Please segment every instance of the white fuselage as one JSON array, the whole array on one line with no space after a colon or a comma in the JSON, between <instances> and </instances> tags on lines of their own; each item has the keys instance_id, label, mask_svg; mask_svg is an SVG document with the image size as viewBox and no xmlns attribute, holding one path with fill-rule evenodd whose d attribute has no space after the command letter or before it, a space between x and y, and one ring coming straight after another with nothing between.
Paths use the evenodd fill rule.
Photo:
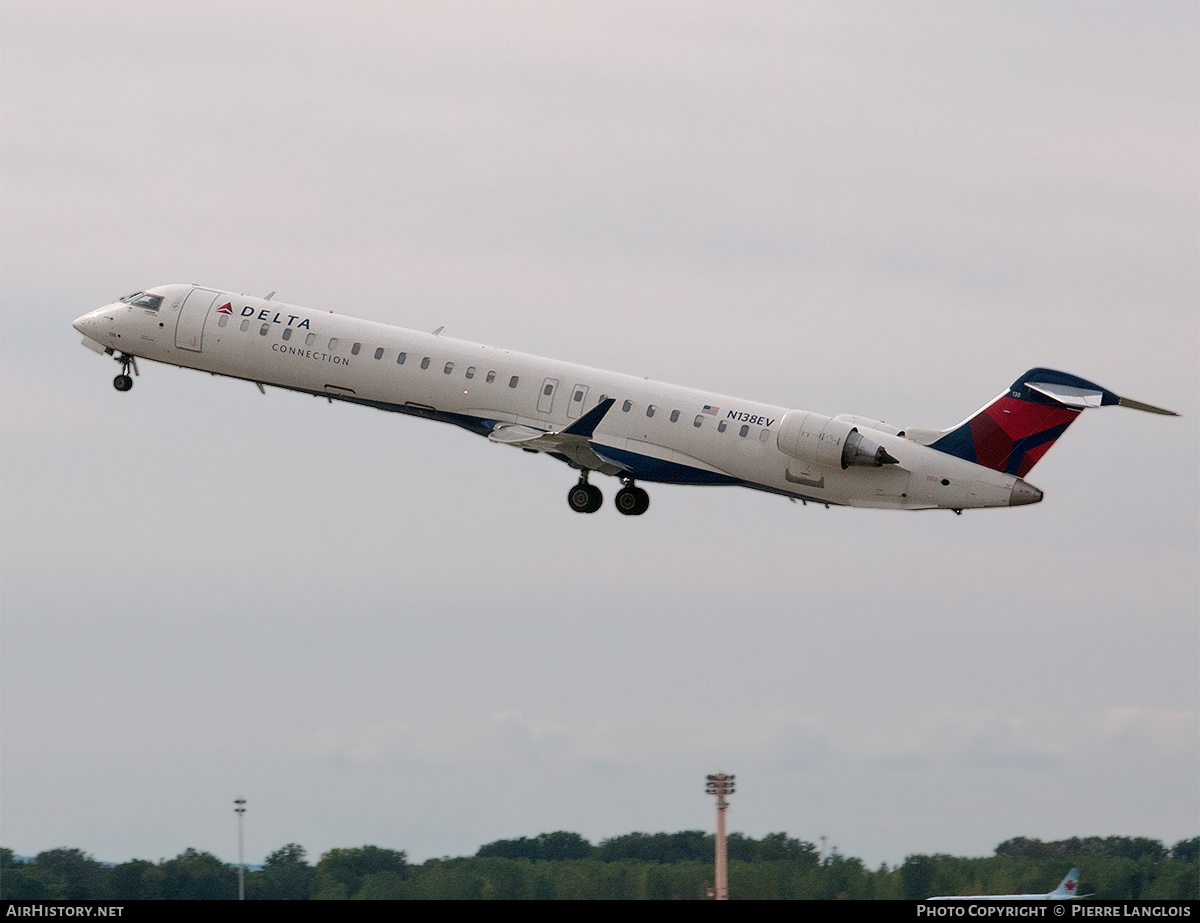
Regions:
<instances>
[{"instance_id":1,"label":"white fuselage","mask_svg":"<svg viewBox=\"0 0 1200 923\"><path fill-rule=\"evenodd\" d=\"M163 298L156 310L118 301L92 312L74 322L87 338L117 353L454 423L486 436L512 423L549 433L561 431L608 396L616 401L596 428L589 445L603 464L583 464L593 470L653 482L742 485L823 504L905 509L1008 507L1019 479L938 451L855 418L860 432L885 450L894 462L880 467L847 467L781 448L780 431L789 408L721 395L259 298L189 285L165 285L147 291Z\"/></svg>"}]
</instances>

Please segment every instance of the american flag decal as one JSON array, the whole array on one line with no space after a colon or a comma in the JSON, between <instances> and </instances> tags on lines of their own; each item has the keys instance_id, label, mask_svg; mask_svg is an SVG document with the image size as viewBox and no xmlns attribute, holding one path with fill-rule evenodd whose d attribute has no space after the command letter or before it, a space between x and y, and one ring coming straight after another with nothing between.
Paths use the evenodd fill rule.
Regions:
<instances>
[{"instance_id":1,"label":"american flag decal","mask_svg":"<svg viewBox=\"0 0 1200 923\"><path fill-rule=\"evenodd\" d=\"M718 415L720 408L710 405L704 405L702 413L710 415Z\"/></svg>"},{"instance_id":2,"label":"american flag decal","mask_svg":"<svg viewBox=\"0 0 1200 923\"><path fill-rule=\"evenodd\" d=\"M232 307L230 301L221 306L217 309L217 313L232 315L233 313Z\"/></svg>"}]
</instances>

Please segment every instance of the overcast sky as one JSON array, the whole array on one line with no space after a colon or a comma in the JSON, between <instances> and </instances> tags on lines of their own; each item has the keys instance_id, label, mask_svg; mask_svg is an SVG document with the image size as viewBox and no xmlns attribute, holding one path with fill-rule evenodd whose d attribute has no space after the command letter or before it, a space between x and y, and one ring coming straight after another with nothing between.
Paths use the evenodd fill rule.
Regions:
<instances>
[{"instance_id":1,"label":"overcast sky","mask_svg":"<svg viewBox=\"0 0 1200 923\"><path fill-rule=\"evenodd\" d=\"M236 859L235 797L247 798L246 853L252 862L292 840L311 852L370 843L428 856L471 854L484 842L566 828L596 840L628 832L712 828L705 773L737 773L729 829L828 840L873 866L924 851L984 856L1010 836L1132 835L1174 841L1200 833L1197 354L1200 19L1195 2L563 3L5 2L0 9L2 324L0 843L22 854L75 845L105 860L171 857L191 846ZM954 515L817 508L745 490L650 485L651 511L633 520L607 506L593 517L568 510L569 469L449 427L146 363L131 393L113 390L114 363L82 348L70 320L129 291L165 282L196 282L473 340L826 414L857 413L916 428L954 425L1034 365L1060 368L1184 415L1176 420L1112 408L1086 414L1027 478L1047 494L1040 506Z\"/></svg>"}]
</instances>

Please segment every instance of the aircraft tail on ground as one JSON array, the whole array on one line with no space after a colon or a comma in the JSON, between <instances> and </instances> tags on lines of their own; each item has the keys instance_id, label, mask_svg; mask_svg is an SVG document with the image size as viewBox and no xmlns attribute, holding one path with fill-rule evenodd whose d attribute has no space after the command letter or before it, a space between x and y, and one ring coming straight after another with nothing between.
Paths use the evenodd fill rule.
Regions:
<instances>
[{"instance_id":1,"label":"aircraft tail on ground","mask_svg":"<svg viewBox=\"0 0 1200 923\"><path fill-rule=\"evenodd\" d=\"M1047 898L1053 899L1060 898L1072 898L1082 896L1077 893L1080 874L1080 868L1072 868L1056 889L1048 894Z\"/></svg>"},{"instance_id":2,"label":"aircraft tail on ground","mask_svg":"<svg viewBox=\"0 0 1200 923\"><path fill-rule=\"evenodd\" d=\"M1068 373L1036 367L1023 374L1002 394L957 427L938 433L926 433L916 439L935 449L992 469L1019 477L1025 476L1084 409L1115 404L1158 414L1177 415L1172 411L1124 398L1098 385ZM909 430L910 439L918 432Z\"/></svg>"}]
</instances>

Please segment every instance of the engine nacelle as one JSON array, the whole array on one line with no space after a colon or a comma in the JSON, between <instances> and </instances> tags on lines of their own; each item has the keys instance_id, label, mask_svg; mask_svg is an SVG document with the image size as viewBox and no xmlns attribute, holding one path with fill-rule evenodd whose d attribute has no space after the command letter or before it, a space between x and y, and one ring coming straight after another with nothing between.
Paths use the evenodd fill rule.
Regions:
<instances>
[{"instance_id":1,"label":"engine nacelle","mask_svg":"<svg viewBox=\"0 0 1200 923\"><path fill-rule=\"evenodd\" d=\"M879 445L863 436L856 427L842 419L828 417L816 413L794 410L785 414L781 421L776 443L782 452L799 460L825 468L840 466L843 470L853 466L868 466L875 467L899 463Z\"/></svg>"},{"instance_id":2,"label":"engine nacelle","mask_svg":"<svg viewBox=\"0 0 1200 923\"><path fill-rule=\"evenodd\" d=\"M889 423L861 416L846 414L839 414L834 419L847 423L852 426L862 429L871 429L886 433L893 436L903 436L903 430Z\"/></svg>"}]
</instances>

